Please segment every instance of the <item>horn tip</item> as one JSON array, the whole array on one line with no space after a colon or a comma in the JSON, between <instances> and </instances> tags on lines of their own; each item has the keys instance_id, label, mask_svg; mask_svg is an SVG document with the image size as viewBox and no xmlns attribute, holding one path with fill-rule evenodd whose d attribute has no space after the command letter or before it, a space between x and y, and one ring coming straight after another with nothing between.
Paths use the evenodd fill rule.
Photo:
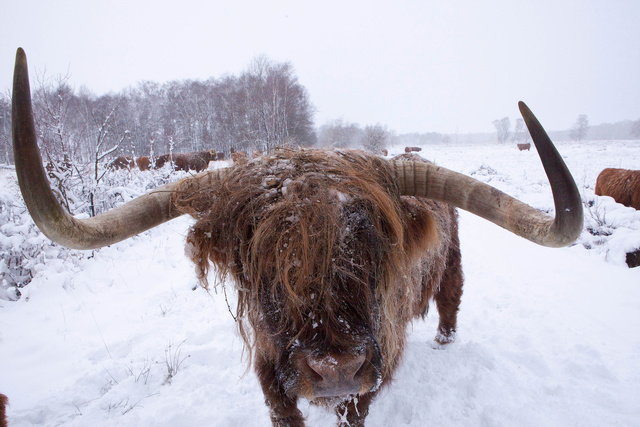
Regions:
<instances>
[{"instance_id":1,"label":"horn tip","mask_svg":"<svg viewBox=\"0 0 640 427\"><path fill-rule=\"evenodd\" d=\"M17 70L25 70L26 73L27 65L27 60L25 52L20 46L17 50L16 55L14 74L15 75Z\"/></svg>"}]
</instances>

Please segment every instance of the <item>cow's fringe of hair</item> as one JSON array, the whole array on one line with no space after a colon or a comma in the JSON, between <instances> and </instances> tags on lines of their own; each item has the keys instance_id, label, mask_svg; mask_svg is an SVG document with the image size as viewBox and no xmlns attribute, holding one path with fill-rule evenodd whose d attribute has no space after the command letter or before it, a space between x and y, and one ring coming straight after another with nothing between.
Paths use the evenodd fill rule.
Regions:
<instances>
[{"instance_id":1,"label":"cow's fringe of hair","mask_svg":"<svg viewBox=\"0 0 640 427\"><path fill-rule=\"evenodd\" d=\"M331 307L318 307L319 301L331 305L337 275L348 278L349 283L360 283L361 292L354 291L359 301L351 307L361 311L357 316L370 316L374 301L367 301L367 289L374 280L380 329L374 332L386 360L393 361L404 345L406 323L416 315L414 301L421 299L410 272L419 256L438 242L433 217L402 202L387 162L375 156L358 151L344 150L282 149L271 155L235 165L219 186L204 189L192 187L188 181L174 193L174 203L182 212L192 215L197 221L187 236L187 253L195 264L197 276L203 286L208 289L207 277L211 262L217 266L220 284L230 275L234 278L238 294L236 317L250 362L256 331L252 329L264 324L264 313L271 311L277 329L263 332L277 335L288 330L310 335L310 313L322 313L327 339L340 339L332 333L340 322L332 316ZM374 229L375 242L348 241L346 227L358 223L358 215L365 214ZM265 301L274 302L273 311L265 306ZM368 249L371 243L377 245L376 250ZM341 342L330 342L333 347Z\"/></svg>"}]
</instances>

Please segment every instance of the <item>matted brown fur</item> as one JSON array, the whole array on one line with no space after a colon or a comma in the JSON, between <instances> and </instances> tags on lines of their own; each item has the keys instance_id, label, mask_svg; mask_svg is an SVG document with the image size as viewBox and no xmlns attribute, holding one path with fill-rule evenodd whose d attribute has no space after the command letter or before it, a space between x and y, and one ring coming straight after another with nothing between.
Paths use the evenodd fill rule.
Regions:
<instances>
[{"instance_id":1,"label":"matted brown fur","mask_svg":"<svg viewBox=\"0 0 640 427\"><path fill-rule=\"evenodd\" d=\"M255 352L266 398L273 411L285 411L283 397L272 393L264 376L264 364L275 366L282 357L282 352L298 346L320 353L327 351L337 354L357 348L369 333L373 336L382 356L381 381L386 383L396 367L405 344L407 325L413 318L426 315L430 298L435 297L441 317L438 335L444 343L455 334L455 320L462 289L456 210L445 204L400 196L387 161L360 151L338 150L283 149L269 155L235 165L217 188L194 189L188 181L175 192L174 201L180 210L193 216L197 221L187 236L187 253L195 264L198 278L205 288L211 263L217 267L221 284L227 276L233 277L238 296L236 314L241 334L250 353ZM296 385L296 393L308 395L308 384ZM417 155L409 154L404 159L421 161ZM366 408L358 408L363 414L355 418L364 419ZM372 394L362 401L370 402Z\"/></svg>"},{"instance_id":2,"label":"matted brown fur","mask_svg":"<svg viewBox=\"0 0 640 427\"><path fill-rule=\"evenodd\" d=\"M616 202L640 211L640 170L633 170L610 168L605 168L598 176L596 181L595 194L601 196L611 196Z\"/></svg>"},{"instance_id":3,"label":"matted brown fur","mask_svg":"<svg viewBox=\"0 0 640 427\"><path fill-rule=\"evenodd\" d=\"M141 156L137 158L136 159L136 164L138 167L140 171L147 171L151 169L152 159L151 159L147 156Z\"/></svg>"},{"instance_id":4,"label":"matted brown fur","mask_svg":"<svg viewBox=\"0 0 640 427\"><path fill-rule=\"evenodd\" d=\"M8 399L5 395L1 394L0 395L0 427L6 427L8 426L8 422L6 416L6 406L8 403Z\"/></svg>"}]
</instances>

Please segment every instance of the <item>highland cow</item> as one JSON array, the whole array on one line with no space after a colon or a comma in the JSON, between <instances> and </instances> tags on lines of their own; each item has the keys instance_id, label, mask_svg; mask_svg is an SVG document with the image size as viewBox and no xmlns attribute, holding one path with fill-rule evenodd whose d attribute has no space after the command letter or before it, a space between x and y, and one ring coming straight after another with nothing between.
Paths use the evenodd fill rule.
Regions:
<instances>
[{"instance_id":1,"label":"highland cow","mask_svg":"<svg viewBox=\"0 0 640 427\"><path fill-rule=\"evenodd\" d=\"M6 427L8 426L8 422L6 416L6 407L8 403L8 399L5 395L1 394L0 395L0 427Z\"/></svg>"},{"instance_id":2,"label":"highland cow","mask_svg":"<svg viewBox=\"0 0 640 427\"><path fill-rule=\"evenodd\" d=\"M597 177L595 189L595 194L599 196L611 196L616 202L640 211L640 170L633 170L610 168L606 168Z\"/></svg>"},{"instance_id":3,"label":"highland cow","mask_svg":"<svg viewBox=\"0 0 640 427\"><path fill-rule=\"evenodd\" d=\"M141 156L137 158L136 159L136 164L139 170L142 171L147 171L151 169L153 163L155 165L155 161L151 158L147 156Z\"/></svg>"},{"instance_id":4,"label":"highland cow","mask_svg":"<svg viewBox=\"0 0 640 427\"><path fill-rule=\"evenodd\" d=\"M519 143L518 142L517 147L519 151L523 151L525 150L530 151L531 144L529 143Z\"/></svg>"},{"instance_id":5,"label":"highland cow","mask_svg":"<svg viewBox=\"0 0 640 427\"><path fill-rule=\"evenodd\" d=\"M217 154L215 150L209 150L207 151L166 154L159 157L156 161L156 168L161 168L168 162L172 162L176 171L184 171L188 172L192 170L198 172L200 172L208 167L210 161L216 160Z\"/></svg>"},{"instance_id":6,"label":"highland cow","mask_svg":"<svg viewBox=\"0 0 640 427\"><path fill-rule=\"evenodd\" d=\"M130 171L135 166L135 162L131 156L119 156L107 165L108 169L120 170L125 169Z\"/></svg>"},{"instance_id":7,"label":"highland cow","mask_svg":"<svg viewBox=\"0 0 640 427\"><path fill-rule=\"evenodd\" d=\"M423 149L420 147L411 147L407 146L406 148L405 146L405 153L418 152L419 152Z\"/></svg>"},{"instance_id":8,"label":"highland cow","mask_svg":"<svg viewBox=\"0 0 640 427\"><path fill-rule=\"evenodd\" d=\"M574 242L582 230L582 205L575 182L539 122L524 104L519 104L552 186L556 215L555 219L475 179L429 163L411 153L389 160L357 150L281 149L260 158L234 164L230 168L210 170L161 187L106 213L87 219L74 218L61 207L51 191L42 167L31 109L26 59L21 48L17 56L14 83L12 118L16 171L23 196L35 223L46 236L62 245L79 249L98 248L120 241L185 213L197 219L187 236L187 250L202 284L208 288L207 274L213 266L220 277L230 277L238 297L236 313L239 329L257 373L274 426L304 426L304 418L297 406L299 398L334 409L341 425L362 426L375 396L389 383L402 357L409 321L426 316L430 300L434 300L440 317L436 341L443 345L455 340L457 313L462 292L463 281L456 208L467 210L538 244L557 248Z\"/></svg>"}]
</instances>

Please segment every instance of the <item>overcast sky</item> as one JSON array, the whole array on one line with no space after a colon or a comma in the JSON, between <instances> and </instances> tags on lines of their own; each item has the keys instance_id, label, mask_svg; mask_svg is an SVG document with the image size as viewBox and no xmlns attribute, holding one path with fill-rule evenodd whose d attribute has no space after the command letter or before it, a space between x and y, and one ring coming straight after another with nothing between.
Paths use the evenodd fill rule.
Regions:
<instances>
[{"instance_id":1,"label":"overcast sky","mask_svg":"<svg viewBox=\"0 0 640 427\"><path fill-rule=\"evenodd\" d=\"M85 87L97 95L121 90L144 80L163 82L188 79L203 79L242 72L256 55L263 54L275 61L289 61L294 67L300 82L307 88L316 110L316 125L338 118L363 125L381 123L398 132L448 132L493 131L492 120L506 116L518 118L517 101L525 100L548 130L568 129L580 114L588 114L591 125L640 118L640 0L509 0L375 1L324 0L312 6L310 1L214 1L58 0L54 1L0 0L0 90L10 88L16 47L26 49L32 80L36 73L45 71L48 76L70 72L70 83L77 89Z\"/></svg>"}]
</instances>

